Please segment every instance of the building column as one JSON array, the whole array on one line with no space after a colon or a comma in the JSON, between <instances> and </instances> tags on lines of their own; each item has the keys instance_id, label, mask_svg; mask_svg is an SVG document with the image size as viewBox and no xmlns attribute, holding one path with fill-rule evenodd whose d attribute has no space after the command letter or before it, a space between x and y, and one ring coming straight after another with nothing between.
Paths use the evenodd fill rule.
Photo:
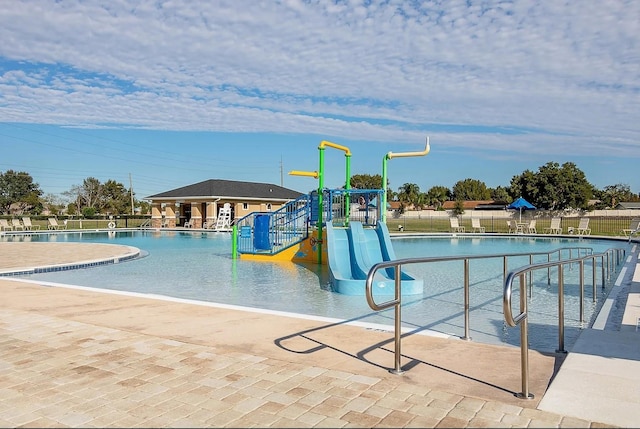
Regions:
<instances>
[{"instance_id":1,"label":"building column","mask_svg":"<svg viewBox=\"0 0 640 429\"><path fill-rule=\"evenodd\" d=\"M175 207L174 203L166 203L165 210L166 226L169 228L175 228L176 226Z\"/></svg>"},{"instance_id":2,"label":"building column","mask_svg":"<svg viewBox=\"0 0 640 429\"><path fill-rule=\"evenodd\" d=\"M154 228L161 228L162 226L162 218L161 203L153 202L151 206L151 227Z\"/></svg>"},{"instance_id":3,"label":"building column","mask_svg":"<svg viewBox=\"0 0 640 429\"><path fill-rule=\"evenodd\" d=\"M206 205L206 221L208 228L212 228L215 224L217 216L217 203L215 202L207 202Z\"/></svg>"},{"instance_id":4,"label":"building column","mask_svg":"<svg viewBox=\"0 0 640 429\"><path fill-rule=\"evenodd\" d=\"M192 202L191 205L191 216L190 220L192 228L202 228L202 222L201 203L199 202Z\"/></svg>"}]
</instances>

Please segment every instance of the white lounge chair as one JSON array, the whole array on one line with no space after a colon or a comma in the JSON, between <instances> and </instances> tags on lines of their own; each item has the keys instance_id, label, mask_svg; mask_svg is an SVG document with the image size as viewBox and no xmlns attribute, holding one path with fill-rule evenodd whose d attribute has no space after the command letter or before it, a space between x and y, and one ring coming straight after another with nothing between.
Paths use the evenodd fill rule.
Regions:
<instances>
[{"instance_id":1,"label":"white lounge chair","mask_svg":"<svg viewBox=\"0 0 640 429\"><path fill-rule=\"evenodd\" d=\"M560 217L553 217L550 222L550 226L545 228L543 232L545 233L554 234L562 234L561 219Z\"/></svg>"},{"instance_id":2,"label":"white lounge chair","mask_svg":"<svg viewBox=\"0 0 640 429\"><path fill-rule=\"evenodd\" d=\"M478 218L473 218L472 216L471 220L473 231L474 232L485 233L485 227L481 226L480 219Z\"/></svg>"},{"instance_id":3,"label":"white lounge chair","mask_svg":"<svg viewBox=\"0 0 640 429\"><path fill-rule=\"evenodd\" d=\"M40 230L40 225L36 225L32 224L30 217L23 217L22 220L23 225L25 230Z\"/></svg>"},{"instance_id":4,"label":"white lounge chair","mask_svg":"<svg viewBox=\"0 0 640 429\"><path fill-rule=\"evenodd\" d=\"M591 233L591 228L589 228L589 223L590 219L588 218L581 218L580 221L579 225L577 229L577 234L582 235L590 235Z\"/></svg>"},{"instance_id":5,"label":"white lounge chair","mask_svg":"<svg viewBox=\"0 0 640 429\"><path fill-rule=\"evenodd\" d=\"M456 217L451 217L449 218L450 222L451 232L464 233L465 231L465 227L460 225L459 223L459 219Z\"/></svg>"},{"instance_id":6,"label":"white lounge chair","mask_svg":"<svg viewBox=\"0 0 640 429\"><path fill-rule=\"evenodd\" d=\"M12 231L13 229L13 228L8 222L6 219L0 219L0 231L6 231L4 230Z\"/></svg>"},{"instance_id":7,"label":"white lounge chair","mask_svg":"<svg viewBox=\"0 0 640 429\"><path fill-rule=\"evenodd\" d=\"M637 219L632 219L629 228L621 230L621 235L628 237L639 232L640 228L640 218L635 218Z\"/></svg>"},{"instance_id":8,"label":"white lounge chair","mask_svg":"<svg viewBox=\"0 0 640 429\"><path fill-rule=\"evenodd\" d=\"M531 219L527 227L527 232L530 234L537 234L536 225L537 221L535 219Z\"/></svg>"},{"instance_id":9,"label":"white lounge chair","mask_svg":"<svg viewBox=\"0 0 640 429\"><path fill-rule=\"evenodd\" d=\"M16 218L12 218L11 220L11 224L12 226L15 231L19 230L23 230L24 232L24 226L20 221L20 220Z\"/></svg>"},{"instance_id":10,"label":"white lounge chair","mask_svg":"<svg viewBox=\"0 0 640 429\"><path fill-rule=\"evenodd\" d=\"M51 230L55 230L66 229L66 224L62 225L58 224L57 219L52 217L51 217L49 218L48 219L48 229Z\"/></svg>"},{"instance_id":11,"label":"white lounge chair","mask_svg":"<svg viewBox=\"0 0 640 429\"><path fill-rule=\"evenodd\" d=\"M577 228L569 227L567 231L571 234L584 235L590 235L591 233L591 228L588 227L590 218L580 218L579 224Z\"/></svg>"},{"instance_id":12,"label":"white lounge chair","mask_svg":"<svg viewBox=\"0 0 640 429\"><path fill-rule=\"evenodd\" d=\"M515 220L509 220L511 221L507 221L509 229L509 233L515 233L513 234L519 233L523 233L523 229L522 225L524 224L519 223Z\"/></svg>"}]
</instances>

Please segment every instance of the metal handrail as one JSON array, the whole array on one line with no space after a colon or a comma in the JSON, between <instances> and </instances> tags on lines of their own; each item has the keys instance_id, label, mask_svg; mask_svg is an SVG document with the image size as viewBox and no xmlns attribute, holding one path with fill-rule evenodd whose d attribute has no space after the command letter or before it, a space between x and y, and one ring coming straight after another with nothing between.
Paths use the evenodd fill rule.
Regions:
<instances>
[{"instance_id":1,"label":"metal handrail","mask_svg":"<svg viewBox=\"0 0 640 429\"><path fill-rule=\"evenodd\" d=\"M236 221L232 238L234 251L232 251L233 257L237 257L236 253L261 254L275 254L304 240L309 237L309 228L308 221L310 210L310 201L306 194L294 200L290 201L276 211L270 212L252 212ZM264 245L258 249L253 238L255 233L256 221L260 217L268 222L262 224L261 234L266 234Z\"/></svg>"},{"instance_id":2,"label":"metal handrail","mask_svg":"<svg viewBox=\"0 0 640 429\"><path fill-rule=\"evenodd\" d=\"M503 309L505 321L511 328L521 324L521 367L522 389L516 396L526 399L531 399L535 396L529 392L528 337L528 322L526 284L525 274L544 268L558 267L558 318L559 340L558 353L567 353L564 349L564 281L563 266L566 264L579 263L581 268L580 275L580 321L584 324L584 310L583 306L584 294L584 261L590 259L593 263L595 279L595 258L601 258L603 271L606 263L607 271L610 271L612 258L611 253L615 252L617 266L623 258L626 250L619 248L608 249L604 252L566 260L532 264L524 266L510 272L505 280L503 295ZM520 282L520 313L514 317L511 308L512 302L511 298L513 282L517 276ZM603 288L605 287L605 276L603 275ZM594 279L594 301L595 299L595 281Z\"/></svg>"},{"instance_id":3,"label":"metal handrail","mask_svg":"<svg viewBox=\"0 0 640 429\"><path fill-rule=\"evenodd\" d=\"M469 260L476 259L503 258L503 279L507 278L507 263L509 257L518 257L529 256L529 262L533 265L533 257L537 255L546 255L549 262L552 256L557 253L559 262L562 260L563 252L568 251L569 259L573 259L573 252L577 250L579 256L582 251L592 254L594 250L590 247L564 247L546 252L530 252L502 254L427 257L399 259L391 261L383 261L372 266L368 273L365 285L365 293L367 302L374 311L380 311L395 306L395 368L389 371L396 374L402 374L400 364L401 346L400 342L401 330L401 266L406 265L424 263L453 261L464 260L464 309L465 331L463 339L471 341L469 317L470 300L469 285ZM386 268L395 268L395 290L394 299L380 304L375 302L372 291L374 278L377 271ZM605 277L603 274L603 282Z\"/></svg>"}]
</instances>

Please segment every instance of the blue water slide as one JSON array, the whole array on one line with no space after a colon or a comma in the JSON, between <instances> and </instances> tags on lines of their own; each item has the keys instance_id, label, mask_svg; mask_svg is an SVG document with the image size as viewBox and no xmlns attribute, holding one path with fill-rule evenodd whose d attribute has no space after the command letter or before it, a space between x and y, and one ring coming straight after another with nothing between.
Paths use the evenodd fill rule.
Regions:
<instances>
[{"instance_id":1,"label":"blue water slide","mask_svg":"<svg viewBox=\"0 0 640 429\"><path fill-rule=\"evenodd\" d=\"M334 228L330 220L326 224L327 249L330 275L330 280L334 290L336 290L336 285L340 284L340 289L347 291L355 291L362 287L362 294L364 294L364 286L361 286L362 282L362 273L352 273L352 267L350 247L350 241L346 229L342 228Z\"/></svg>"},{"instance_id":2,"label":"blue water slide","mask_svg":"<svg viewBox=\"0 0 640 429\"><path fill-rule=\"evenodd\" d=\"M364 295L366 278L371 267L379 262L395 259L395 256L388 231L384 223L379 223L376 229L364 228L361 223L353 221L348 228L334 227L331 222L327 222L327 248L329 264L330 277L333 290L339 293L349 295ZM395 295L394 269L378 270L374 279L373 288L374 295ZM423 281L414 278L406 272L402 272L402 291L403 295L421 294L423 290Z\"/></svg>"}]
</instances>

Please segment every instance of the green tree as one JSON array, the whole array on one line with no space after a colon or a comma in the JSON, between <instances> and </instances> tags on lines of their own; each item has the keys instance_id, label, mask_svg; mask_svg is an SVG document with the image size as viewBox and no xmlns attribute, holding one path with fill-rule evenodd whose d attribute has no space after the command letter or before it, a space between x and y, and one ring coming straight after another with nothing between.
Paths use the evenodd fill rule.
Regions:
<instances>
[{"instance_id":1,"label":"green tree","mask_svg":"<svg viewBox=\"0 0 640 429\"><path fill-rule=\"evenodd\" d=\"M433 205L437 210L441 210L442 207L445 201L449 201L451 198L451 192L448 187L438 185L430 188L426 193L427 197L428 204Z\"/></svg>"},{"instance_id":2,"label":"green tree","mask_svg":"<svg viewBox=\"0 0 640 429\"><path fill-rule=\"evenodd\" d=\"M97 178L89 177L84 180L82 185L74 185L68 192L62 193L72 201L68 208L70 214L80 213L115 214L123 214L131 212L131 192L122 184L113 180L109 180L103 184ZM85 209L92 209L88 211Z\"/></svg>"},{"instance_id":3,"label":"green tree","mask_svg":"<svg viewBox=\"0 0 640 429\"><path fill-rule=\"evenodd\" d=\"M68 215L75 215L80 214L80 212L76 203L74 202L72 202L67 204L66 211Z\"/></svg>"},{"instance_id":4,"label":"green tree","mask_svg":"<svg viewBox=\"0 0 640 429\"><path fill-rule=\"evenodd\" d=\"M476 179L467 178L461 181L459 181L454 185L452 193L455 200L467 201L480 200L487 200L491 198L490 192L484 183Z\"/></svg>"},{"instance_id":5,"label":"green tree","mask_svg":"<svg viewBox=\"0 0 640 429\"><path fill-rule=\"evenodd\" d=\"M521 196L535 205L540 205L540 202L534 199L534 195L538 194L535 187L537 183L536 178L536 174L530 170L526 170L518 176L514 176L511 180L509 189L508 190L508 201L510 202Z\"/></svg>"},{"instance_id":6,"label":"green tree","mask_svg":"<svg viewBox=\"0 0 640 429\"><path fill-rule=\"evenodd\" d=\"M617 184L606 186L601 190L594 190L594 197L600 201L596 205L596 209L611 209L617 206L620 202L631 201L637 201L638 196L631 192L629 185L623 184Z\"/></svg>"},{"instance_id":7,"label":"green tree","mask_svg":"<svg viewBox=\"0 0 640 429\"><path fill-rule=\"evenodd\" d=\"M410 206L418 206L420 198L420 190L418 185L413 183L406 183L398 189L398 200L400 200L402 212L406 208Z\"/></svg>"},{"instance_id":8,"label":"green tree","mask_svg":"<svg viewBox=\"0 0 640 429\"><path fill-rule=\"evenodd\" d=\"M354 175L350 179L350 186L354 189L373 189L375 190L382 189L382 179L381 175L358 174ZM367 196L369 201L373 200L378 194L376 193L372 193ZM387 201L391 200L389 194L387 194Z\"/></svg>"},{"instance_id":9,"label":"green tree","mask_svg":"<svg viewBox=\"0 0 640 429\"><path fill-rule=\"evenodd\" d=\"M508 189L502 186L497 186L499 187L489 189L491 197L494 201L501 202L508 202L512 200L512 198L510 197Z\"/></svg>"},{"instance_id":10,"label":"green tree","mask_svg":"<svg viewBox=\"0 0 640 429\"><path fill-rule=\"evenodd\" d=\"M455 200L453 211L453 213L457 216L464 214L465 210L464 209L464 205L463 200Z\"/></svg>"},{"instance_id":11,"label":"green tree","mask_svg":"<svg viewBox=\"0 0 640 429\"><path fill-rule=\"evenodd\" d=\"M537 174L527 170L519 176L514 176L511 181L510 194L513 199L521 196L540 209L556 210L571 209L587 209L589 201L593 194L593 187L586 179L585 175L574 163L568 162L561 165L554 162L550 162L539 168Z\"/></svg>"},{"instance_id":12,"label":"green tree","mask_svg":"<svg viewBox=\"0 0 640 429\"><path fill-rule=\"evenodd\" d=\"M18 172L13 170L9 170L4 173L0 173L0 209L3 214L10 214L12 206L18 213L32 213L39 214L42 210L42 204L40 200L42 192L38 184L33 182L33 179L29 173L25 172Z\"/></svg>"},{"instance_id":13,"label":"green tree","mask_svg":"<svg viewBox=\"0 0 640 429\"><path fill-rule=\"evenodd\" d=\"M355 174L350 179L350 187L358 189L383 189L382 184L382 178L380 174L375 175L363 174Z\"/></svg>"},{"instance_id":14,"label":"green tree","mask_svg":"<svg viewBox=\"0 0 640 429\"><path fill-rule=\"evenodd\" d=\"M151 212L151 205L149 202L142 200L137 200L136 198L135 203L135 207L138 207L140 210L140 214L144 215L152 213Z\"/></svg>"},{"instance_id":15,"label":"green tree","mask_svg":"<svg viewBox=\"0 0 640 429\"><path fill-rule=\"evenodd\" d=\"M84 216L86 218L91 218L95 216L96 214L96 209L93 207L84 207L82 210L82 216Z\"/></svg>"},{"instance_id":16,"label":"green tree","mask_svg":"<svg viewBox=\"0 0 640 429\"><path fill-rule=\"evenodd\" d=\"M99 207L101 212L113 214L122 214L131 213L131 196L130 192L124 185L113 180L109 180L102 185L101 202Z\"/></svg>"},{"instance_id":17,"label":"green tree","mask_svg":"<svg viewBox=\"0 0 640 429\"><path fill-rule=\"evenodd\" d=\"M429 205L427 194L421 192L417 194L415 199L413 203L415 209L420 210L424 209L425 206Z\"/></svg>"},{"instance_id":18,"label":"green tree","mask_svg":"<svg viewBox=\"0 0 640 429\"><path fill-rule=\"evenodd\" d=\"M389 188L387 188L387 201L396 201L398 197L398 193Z\"/></svg>"}]
</instances>

